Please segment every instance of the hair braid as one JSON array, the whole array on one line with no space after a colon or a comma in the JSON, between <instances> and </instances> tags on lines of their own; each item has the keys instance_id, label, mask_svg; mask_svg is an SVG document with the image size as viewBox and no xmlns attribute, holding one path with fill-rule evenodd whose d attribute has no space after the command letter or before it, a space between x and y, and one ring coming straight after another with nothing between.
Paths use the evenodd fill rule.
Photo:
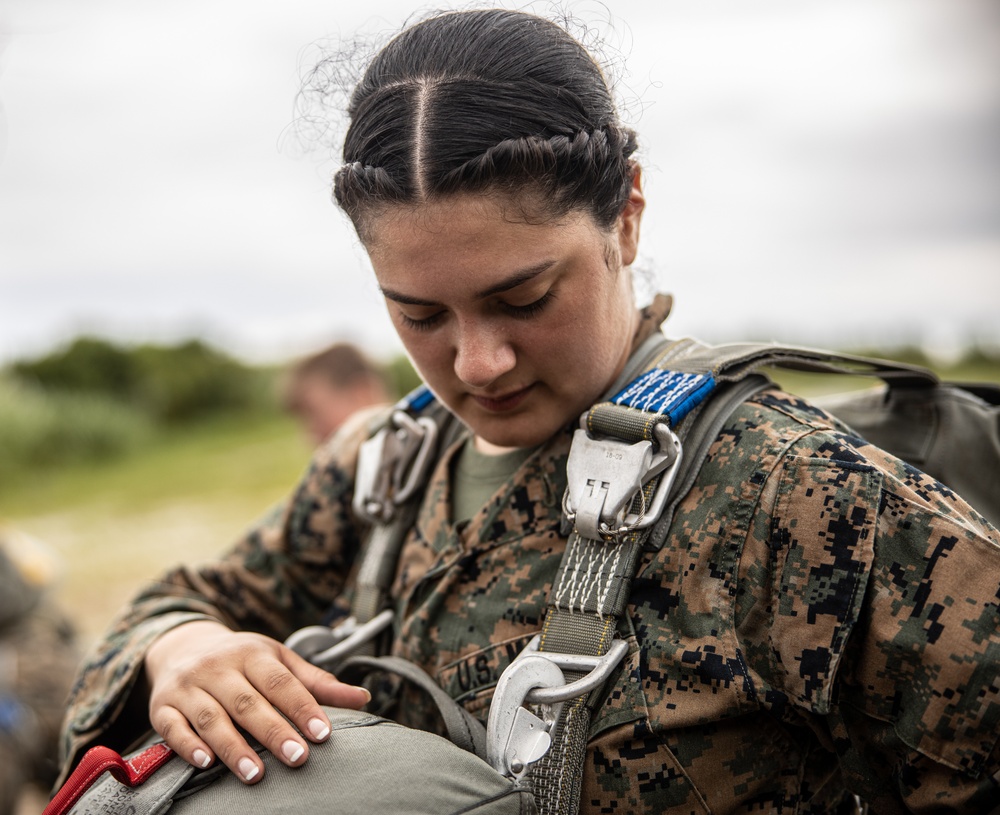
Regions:
<instances>
[{"instance_id":1,"label":"hair braid","mask_svg":"<svg viewBox=\"0 0 1000 815\"><path fill-rule=\"evenodd\" d=\"M563 212L586 200L599 223L606 226L614 222L628 197L632 179L631 156L636 146L634 134L612 125L590 131L581 130L573 134L557 134L549 137L529 136L505 139L489 147L479 155L450 170L427 186L433 193L448 194L463 191L485 191L492 187L521 188L536 187L547 195L556 212ZM618 189L605 201L598 200L599 189L614 184L618 178Z\"/></svg>"},{"instance_id":2,"label":"hair braid","mask_svg":"<svg viewBox=\"0 0 1000 815\"><path fill-rule=\"evenodd\" d=\"M334 194L361 233L369 227L365 219L386 203L415 203L438 196L467 192L542 193L538 201L546 214L557 216L577 207L590 212L601 226L609 227L617 220L627 201L634 173L631 157L636 148L636 134L621 125L604 76L587 51L560 26L530 14L494 9L481 11L444 13L405 29L376 56L355 89L349 107L351 121L344 142L344 166L335 177Z\"/></svg>"},{"instance_id":3,"label":"hair braid","mask_svg":"<svg viewBox=\"0 0 1000 815\"><path fill-rule=\"evenodd\" d=\"M366 166L357 161L343 165L334 175L333 192L337 202L346 212L351 213L367 202L378 200L385 203L407 200L406 192L385 168Z\"/></svg>"}]
</instances>

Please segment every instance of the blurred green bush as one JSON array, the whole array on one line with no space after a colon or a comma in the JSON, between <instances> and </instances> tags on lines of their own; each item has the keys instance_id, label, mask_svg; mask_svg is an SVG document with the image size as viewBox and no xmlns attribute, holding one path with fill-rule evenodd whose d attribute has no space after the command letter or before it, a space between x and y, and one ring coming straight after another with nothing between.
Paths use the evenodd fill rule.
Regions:
<instances>
[{"instance_id":1,"label":"blurred green bush","mask_svg":"<svg viewBox=\"0 0 1000 815\"><path fill-rule=\"evenodd\" d=\"M178 423L215 413L274 407L272 378L266 371L244 365L196 338L173 346L144 345L126 349L99 338L80 337L64 349L35 360L16 362L11 367L11 374L21 381L41 388L50 393L83 393L107 396L129 404L159 422Z\"/></svg>"},{"instance_id":2,"label":"blurred green bush","mask_svg":"<svg viewBox=\"0 0 1000 815\"><path fill-rule=\"evenodd\" d=\"M62 463L107 459L138 448L153 433L153 422L147 415L105 394L81 392L47 392L36 386L7 377L0 377L0 485L8 484L15 478L27 476L34 471Z\"/></svg>"},{"instance_id":3,"label":"blurred green bush","mask_svg":"<svg viewBox=\"0 0 1000 815\"><path fill-rule=\"evenodd\" d=\"M37 359L14 362L0 377L0 485L18 476L62 464L99 461L133 451L160 430L223 415L278 414L274 370L247 366L197 339L170 346L144 345L126 348L96 337L80 337L64 348Z\"/></svg>"}]
</instances>

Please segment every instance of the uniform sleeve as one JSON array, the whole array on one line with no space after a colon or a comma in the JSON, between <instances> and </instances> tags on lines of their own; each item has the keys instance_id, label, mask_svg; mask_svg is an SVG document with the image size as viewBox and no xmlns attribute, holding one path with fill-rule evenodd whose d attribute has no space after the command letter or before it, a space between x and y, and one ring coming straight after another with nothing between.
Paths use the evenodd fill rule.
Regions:
<instances>
[{"instance_id":1,"label":"uniform sleeve","mask_svg":"<svg viewBox=\"0 0 1000 815\"><path fill-rule=\"evenodd\" d=\"M360 532L350 510L357 450L367 433L368 423L358 419L318 451L298 486L286 502L253 527L221 561L198 568L178 568L145 587L119 615L83 662L71 692L63 728L61 755L64 777L86 749L97 743L122 750L149 729L147 705L148 701L142 668L146 650L157 637L178 625L195 620L217 620L235 630L255 631L281 640L297 628L318 622L342 593L360 545Z\"/></svg>"},{"instance_id":2,"label":"uniform sleeve","mask_svg":"<svg viewBox=\"0 0 1000 815\"><path fill-rule=\"evenodd\" d=\"M1000 801L1000 561L1000 534L960 498L927 475L860 441L828 436L804 443L806 455L789 455L769 478L766 524L758 519L756 541L748 541L743 568L768 563L759 591L769 598L769 685L807 717L837 755L845 783L877 812L922 812L987 813Z\"/></svg>"}]
</instances>

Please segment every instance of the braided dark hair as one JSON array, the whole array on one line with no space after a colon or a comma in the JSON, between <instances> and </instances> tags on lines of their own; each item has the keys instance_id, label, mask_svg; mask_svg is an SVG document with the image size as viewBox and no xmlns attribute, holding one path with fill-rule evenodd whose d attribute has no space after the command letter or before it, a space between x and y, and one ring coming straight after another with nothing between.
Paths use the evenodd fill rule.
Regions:
<instances>
[{"instance_id":1,"label":"braided dark hair","mask_svg":"<svg viewBox=\"0 0 1000 815\"><path fill-rule=\"evenodd\" d=\"M388 203L414 203L459 192L541 193L545 214L557 216L574 209L588 210L605 229L615 223L628 198L634 170L630 157L636 149L636 135L620 123L605 77L586 49L557 24L531 14L496 9L447 13L422 21L399 34L373 59L352 94L348 108L350 122L343 149L344 166L334 176L334 195L364 238L365 217Z\"/></svg>"}]
</instances>

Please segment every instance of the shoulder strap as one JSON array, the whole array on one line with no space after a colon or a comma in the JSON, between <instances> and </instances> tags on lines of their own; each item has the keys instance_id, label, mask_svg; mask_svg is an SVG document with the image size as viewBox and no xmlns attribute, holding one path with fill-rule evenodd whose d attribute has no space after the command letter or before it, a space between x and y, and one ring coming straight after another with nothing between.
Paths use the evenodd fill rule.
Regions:
<instances>
[{"instance_id":1,"label":"shoulder strap","mask_svg":"<svg viewBox=\"0 0 1000 815\"><path fill-rule=\"evenodd\" d=\"M738 381L764 366L823 373L870 377L884 382L884 387L813 399L815 403L845 423L862 438L914 466L956 491L993 525L1000 525L1000 385L942 382L934 372L922 367L903 363L815 349L773 344L735 344L711 347L690 340L677 344L682 346L670 364L680 370L710 374L722 381Z\"/></svg>"},{"instance_id":2,"label":"shoulder strap","mask_svg":"<svg viewBox=\"0 0 1000 815\"><path fill-rule=\"evenodd\" d=\"M668 533L676 504L691 488L712 443L736 407L771 383L757 370L772 365L812 371L878 376L888 382L909 387L934 387L938 380L932 372L913 366L801 348L756 344L710 347L690 339L671 342L661 340L651 357L643 360L644 371L609 399L593 407L583 419L573 441L568 468L569 484L563 510L573 530L551 594L538 652L599 657L609 652L620 616L624 611L641 548L661 545ZM541 812L574 815L579 805L579 785L594 695L567 701L554 731L552 748L531 773Z\"/></svg>"},{"instance_id":3,"label":"shoulder strap","mask_svg":"<svg viewBox=\"0 0 1000 815\"><path fill-rule=\"evenodd\" d=\"M689 342L670 342L660 338L654 353L642 360L643 372L585 414L573 440L568 465L568 486L564 504L565 523L573 529L552 589L536 655L565 663L566 654L596 666L620 644L615 638L620 617L624 612L642 549L661 531L660 540L665 536L677 500L688 490L711 444L733 407L770 383L750 370L733 381L722 380L713 369L679 369L677 363L694 348ZM552 746L531 772L530 781L542 815L574 815L579 809L581 779L592 707L602 698L599 690L565 701L552 730ZM565 671L567 681L578 680L583 672ZM620 648L616 664L628 649ZM505 703L494 697L493 706Z\"/></svg>"},{"instance_id":4,"label":"shoulder strap","mask_svg":"<svg viewBox=\"0 0 1000 815\"><path fill-rule=\"evenodd\" d=\"M719 381L739 381L762 367L771 366L821 373L877 377L894 386L911 387L932 387L939 383L938 376L928 369L904 363L802 347L767 343L735 343L715 346L705 345L691 338L675 343L676 352L670 361L670 367L677 371L712 374Z\"/></svg>"},{"instance_id":5,"label":"shoulder strap","mask_svg":"<svg viewBox=\"0 0 1000 815\"><path fill-rule=\"evenodd\" d=\"M453 439L458 422L436 399L426 386L421 386L402 400L371 429L372 435L360 446L355 481L353 509L358 518L371 524L360 552L360 562L349 618L333 628L326 626L310 626L294 632L284 643L302 656L334 673L339 663L351 655L375 656L381 636L393 623L393 614L389 607L389 590L393 581L401 547L407 531L412 527L430 471L436 463L444 446Z\"/></svg>"},{"instance_id":6,"label":"shoulder strap","mask_svg":"<svg viewBox=\"0 0 1000 815\"><path fill-rule=\"evenodd\" d=\"M352 616L358 624L367 623L386 607L389 588L393 580L400 547L406 532L412 525L429 472L437 461L441 428L450 416L425 386L411 393L392 410L382 427L360 447L353 506L358 517L371 523L361 562L352 605Z\"/></svg>"}]
</instances>

